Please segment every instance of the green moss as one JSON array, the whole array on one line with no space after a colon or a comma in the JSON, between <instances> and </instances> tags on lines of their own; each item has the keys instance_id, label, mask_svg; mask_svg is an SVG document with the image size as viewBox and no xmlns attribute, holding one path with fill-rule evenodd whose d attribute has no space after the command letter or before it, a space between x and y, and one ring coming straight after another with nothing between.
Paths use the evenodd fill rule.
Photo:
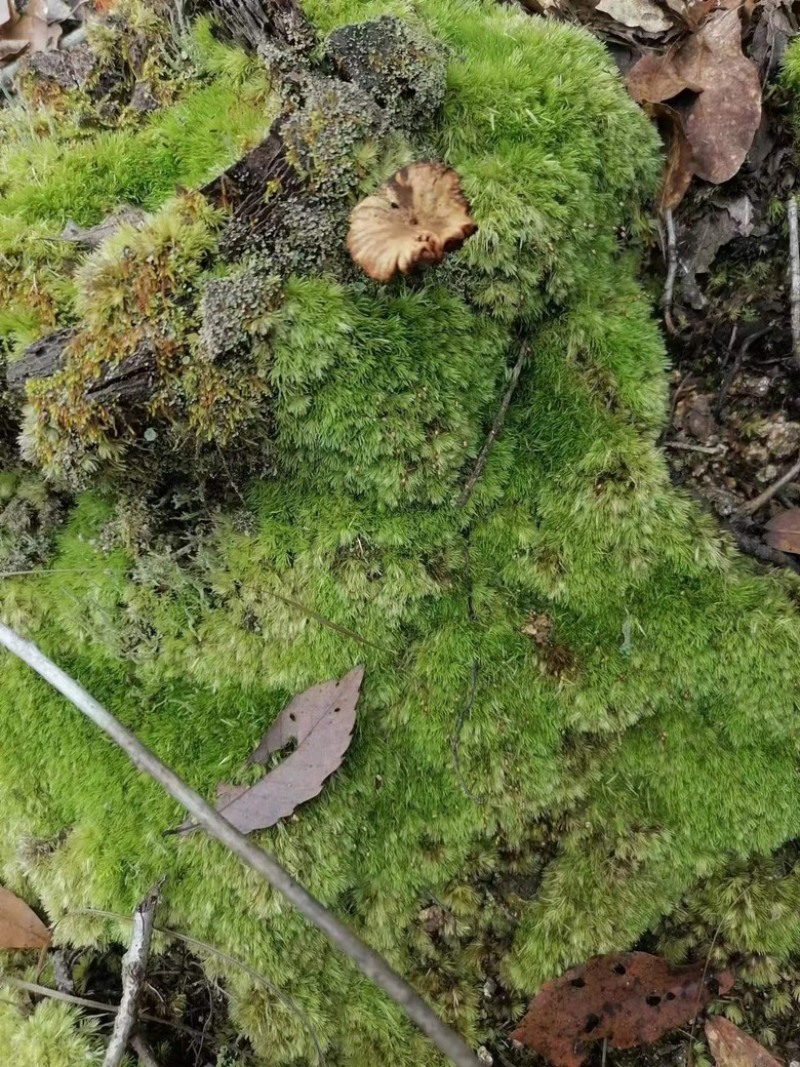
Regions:
<instances>
[{"instance_id":1,"label":"green moss","mask_svg":"<svg viewBox=\"0 0 800 1067\"><path fill-rule=\"evenodd\" d=\"M3 1001L0 1005L0 1054L5 1062L20 1067L78 1067L101 1067L104 1054L103 1044L97 1033L97 1023L86 1019L79 1020L77 1009L65 1004L50 1002L40 1003L30 1015L22 1008L23 997L5 988ZM13 999L9 1003L9 997L19 1000L19 1007L15 1007Z\"/></svg>"},{"instance_id":2,"label":"green moss","mask_svg":"<svg viewBox=\"0 0 800 1067\"><path fill-rule=\"evenodd\" d=\"M353 748L319 799L261 838L312 892L343 915L398 966L471 1041L486 1035L478 995L488 966L499 966L518 1001L546 977L591 953L628 946L705 877L800 834L796 795L798 655L795 578L757 575L691 502L673 489L656 442L666 410L665 351L636 277L636 260L618 253L613 234L652 190L658 166L654 137L597 43L578 31L470 0L420 0L413 21L450 48L443 114L425 137L462 176L481 230L441 271L384 286L311 272L278 283L261 263L203 273L211 229L173 241L160 269L186 263L193 294L183 307L176 270L143 313L134 298L156 235L174 223L174 204L138 235L123 234L88 262L78 279L81 319L104 343L136 325L195 339L190 368L224 369L250 341L249 329L214 332L203 313L269 303L257 326L252 362L264 384L259 432L237 440L246 461L259 455L268 425L274 467L241 487L236 510L204 507L193 482L167 481L163 495L183 501L178 523L168 504L130 500L123 484L79 494L47 569L2 585L2 616L37 640L166 760L207 794L238 765L292 693L364 662L367 673ZM275 896L205 839L161 836L183 813L19 663L7 663L0 693L0 868L29 884L60 923L57 936L86 943L124 935L112 925L72 914L86 905L128 913L156 876L169 872L162 922L226 949L262 972L301 1006L334 1065L437 1062L396 1010ZM313 1044L298 1020L244 975L225 967L235 1014L266 1063L312 1062ZM466 509L452 504L491 425L522 335L530 339L530 359L497 445ZM325 30L376 10L351 1L308 5ZM457 774L451 747L476 669L476 698L461 732ZM57 838L64 842L44 853L20 848L21 837ZM136 242L130 276L120 277L121 249ZM425 913L442 908L442 934L431 933ZM341 213L357 192L347 170ZM509 873L529 886L527 894L508 891Z\"/></svg>"}]
</instances>

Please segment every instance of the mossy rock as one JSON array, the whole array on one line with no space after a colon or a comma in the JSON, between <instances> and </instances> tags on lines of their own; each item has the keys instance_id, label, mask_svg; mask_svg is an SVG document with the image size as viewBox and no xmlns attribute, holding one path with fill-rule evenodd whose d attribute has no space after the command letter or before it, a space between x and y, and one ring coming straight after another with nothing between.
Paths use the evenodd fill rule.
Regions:
<instances>
[{"instance_id":1,"label":"mossy rock","mask_svg":"<svg viewBox=\"0 0 800 1067\"><path fill-rule=\"evenodd\" d=\"M318 898L348 919L473 1042L483 1036L480 995L487 968L499 968L519 1007L539 982L592 953L627 947L672 908L700 877L776 847L800 832L796 794L799 631L794 577L759 575L687 498L672 488L657 442L666 411L665 353L659 331L636 279L637 257L619 246L619 227L636 228L659 171L657 141L599 44L581 31L476 0L375 3L316 0L305 5L322 34L390 12L448 55L445 100L423 145L458 170L480 230L462 251L428 276L378 287L361 278L312 272L280 278L281 300L262 258L241 292L268 307L255 357L271 417L235 444L247 462L269 436L272 469L236 487L237 500L211 505L191 480L142 501L110 467L74 498L46 569L0 585L2 618L33 637L175 769L207 794L240 763L292 693L363 663L367 670L355 740L343 766L318 799L260 838ZM207 839L163 837L183 813L23 666L6 662L0 696L1 869L10 885L24 881L59 922L58 937L87 944L128 930L74 914L86 906L128 913L157 876L169 873L161 921L247 961L296 1002L334 1065L437 1062L400 1013L277 897ZM307 1028L246 975L221 967L234 995L233 1012L265 1063L311 1063L315 1050ZM502 434L466 508L456 502L490 426L523 336L532 353ZM22 189L0 203L0 216L62 226L63 212ZM139 191L123 180L80 221L90 224L120 197L156 210L174 178ZM118 265L113 237L76 277L81 318L104 309L86 286L104 255ZM208 301L232 272L201 242ZM164 440L136 441L138 464L158 464ZM219 93L238 66L229 57L201 92ZM378 180L390 157L366 154L363 180ZM169 143L168 110L148 119ZM475 678L475 693L453 757L454 738ZM188 368L214 365L198 342ZM433 904L445 917L434 932L424 916ZM180 126L190 172L193 132ZM359 187L337 199L344 219Z\"/></svg>"}]
</instances>

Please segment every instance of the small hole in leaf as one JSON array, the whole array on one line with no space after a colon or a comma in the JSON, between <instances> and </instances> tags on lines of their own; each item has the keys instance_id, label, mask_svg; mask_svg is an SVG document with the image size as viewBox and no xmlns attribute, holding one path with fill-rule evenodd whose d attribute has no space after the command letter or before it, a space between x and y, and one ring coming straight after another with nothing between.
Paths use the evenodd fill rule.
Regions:
<instances>
[{"instance_id":1,"label":"small hole in leaf","mask_svg":"<svg viewBox=\"0 0 800 1067\"><path fill-rule=\"evenodd\" d=\"M334 709L334 713L339 713L341 710L341 708L339 707L335 707Z\"/></svg>"},{"instance_id":2,"label":"small hole in leaf","mask_svg":"<svg viewBox=\"0 0 800 1067\"><path fill-rule=\"evenodd\" d=\"M571 980L570 984L576 988L584 988L586 983L582 977L580 977L575 979Z\"/></svg>"},{"instance_id":3,"label":"small hole in leaf","mask_svg":"<svg viewBox=\"0 0 800 1067\"><path fill-rule=\"evenodd\" d=\"M658 1006L661 1002L661 996L653 994L646 997L646 1002L649 1006L654 1007Z\"/></svg>"},{"instance_id":4,"label":"small hole in leaf","mask_svg":"<svg viewBox=\"0 0 800 1067\"><path fill-rule=\"evenodd\" d=\"M584 1029L585 1033L589 1033L597 1028L601 1021L600 1017L595 1014L591 1014L587 1017Z\"/></svg>"},{"instance_id":5,"label":"small hole in leaf","mask_svg":"<svg viewBox=\"0 0 800 1067\"><path fill-rule=\"evenodd\" d=\"M612 968L614 973L618 975L626 975L626 969L624 965L620 963L616 963Z\"/></svg>"},{"instance_id":6,"label":"small hole in leaf","mask_svg":"<svg viewBox=\"0 0 800 1067\"><path fill-rule=\"evenodd\" d=\"M671 992L667 992L665 996L666 1001L671 1001L675 1000L675 994Z\"/></svg>"},{"instance_id":7,"label":"small hole in leaf","mask_svg":"<svg viewBox=\"0 0 800 1067\"><path fill-rule=\"evenodd\" d=\"M289 718L291 722L295 722L296 720L296 715L293 713L289 713Z\"/></svg>"}]
</instances>

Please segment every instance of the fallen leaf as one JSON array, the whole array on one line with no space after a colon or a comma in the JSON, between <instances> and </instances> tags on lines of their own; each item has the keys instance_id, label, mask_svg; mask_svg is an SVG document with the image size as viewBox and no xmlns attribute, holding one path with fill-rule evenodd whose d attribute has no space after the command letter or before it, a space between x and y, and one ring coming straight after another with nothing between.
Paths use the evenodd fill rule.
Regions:
<instances>
[{"instance_id":1,"label":"fallen leaf","mask_svg":"<svg viewBox=\"0 0 800 1067\"><path fill-rule=\"evenodd\" d=\"M11 17L11 12L9 0L0 0L0 27L10 21Z\"/></svg>"},{"instance_id":2,"label":"fallen leaf","mask_svg":"<svg viewBox=\"0 0 800 1067\"><path fill-rule=\"evenodd\" d=\"M780 68L789 42L796 32L796 20L790 0L763 0L760 17L755 27L750 48L750 56L759 69L762 78L766 80Z\"/></svg>"},{"instance_id":3,"label":"fallen leaf","mask_svg":"<svg viewBox=\"0 0 800 1067\"><path fill-rule=\"evenodd\" d=\"M48 51L56 47L62 34L62 28L59 24L48 25L48 10L46 0L30 0L24 14L17 16L14 12L6 24L0 24L0 60L17 55L26 50L33 52Z\"/></svg>"},{"instance_id":4,"label":"fallen leaf","mask_svg":"<svg viewBox=\"0 0 800 1067\"><path fill-rule=\"evenodd\" d=\"M50 943L50 934L47 928L27 904L6 888L0 887L0 948L13 950L42 949Z\"/></svg>"},{"instance_id":5,"label":"fallen leaf","mask_svg":"<svg viewBox=\"0 0 800 1067\"><path fill-rule=\"evenodd\" d=\"M232 786L224 782L218 789L218 810L243 833L266 828L291 815L299 805L318 795L328 777L338 769L351 742L364 668L357 667L340 680L333 680L317 685L294 697L278 717L247 761L248 766L265 763L270 756L295 741L296 749L252 787ZM178 828L183 833L193 828L193 824L187 823Z\"/></svg>"},{"instance_id":6,"label":"fallen leaf","mask_svg":"<svg viewBox=\"0 0 800 1067\"><path fill-rule=\"evenodd\" d=\"M616 21L628 27L639 28L651 33L665 32L672 27L672 23L664 14L662 9L652 0L600 0L596 9L608 15Z\"/></svg>"},{"instance_id":7,"label":"fallen leaf","mask_svg":"<svg viewBox=\"0 0 800 1067\"><path fill-rule=\"evenodd\" d=\"M693 174L711 183L720 184L730 180L739 170L753 141L761 119L761 88L757 67L741 53L742 30L738 9L717 11L704 21L698 31L660 55L646 55L630 71L626 82L633 98L644 104L663 103L689 91L698 95L689 102L675 101L674 108L680 115L686 138L691 149Z\"/></svg>"},{"instance_id":8,"label":"fallen leaf","mask_svg":"<svg viewBox=\"0 0 800 1067\"><path fill-rule=\"evenodd\" d=\"M771 547L781 551L800 555L800 508L791 508L780 513L769 520L766 524L767 535L765 539L767 544Z\"/></svg>"},{"instance_id":9,"label":"fallen leaf","mask_svg":"<svg viewBox=\"0 0 800 1067\"><path fill-rule=\"evenodd\" d=\"M725 1018L715 1017L706 1021L705 1030L711 1051L718 1067L782 1067L782 1064L761 1045Z\"/></svg>"},{"instance_id":10,"label":"fallen leaf","mask_svg":"<svg viewBox=\"0 0 800 1067\"><path fill-rule=\"evenodd\" d=\"M450 168L434 163L419 162L403 167L373 194L361 201L351 212L347 246L354 261L375 281L387 282L398 273L407 274L417 267L441 263L446 254L459 248L479 228L469 214L469 206L462 192L458 175Z\"/></svg>"},{"instance_id":11,"label":"fallen leaf","mask_svg":"<svg viewBox=\"0 0 800 1067\"><path fill-rule=\"evenodd\" d=\"M667 145L667 157L660 196L660 205L662 210L674 210L682 200L689 187L693 175L691 146L688 142L681 117L675 109L664 103L654 103L649 109L653 116L663 119L669 130Z\"/></svg>"},{"instance_id":12,"label":"fallen leaf","mask_svg":"<svg viewBox=\"0 0 800 1067\"><path fill-rule=\"evenodd\" d=\"M706 976L704 963L677 969L662 959L642 952L632 952L596 957L544 985L532 1001L521 1024L511 1037L536 1051L556 1067L580 1067L587 1057L590 1043L606 1038L612 1047L625 1049L654 1042L667 1032L685 1026L714 996L731 988L733 980L728 972L716 977Z\"/></svg>"}]
</instances>

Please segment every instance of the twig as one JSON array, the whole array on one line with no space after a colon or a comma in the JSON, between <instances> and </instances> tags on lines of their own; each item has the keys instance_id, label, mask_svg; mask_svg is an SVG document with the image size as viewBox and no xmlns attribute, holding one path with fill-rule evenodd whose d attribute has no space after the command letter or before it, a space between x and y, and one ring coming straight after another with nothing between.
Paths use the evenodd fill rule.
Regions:
<instances>
[{"instance_id":1,"label":"twig","mask_svg":"<svg viewBox=\"0 0 800 1067\"><path fill-rule=\"evenodd\" d=\"M479 663L476 659L472 665L470 694L466 703L462 708L458 717L451 744L454 767L461 786L466 795L477 804L484 804L484 799L475 795L471 790L465 780L461 771L459 761L459 748L462 729L474 705L476 693Z\"/></svg>"},{"instance_id":2,"label":"twig","mask_svg":"<svg viewBox=\"0 0 800 1067\"><path fill-rule=\"evenodd\" d=\"M112 715L72 678L54 664L32 643L25 640L0 622L0 643L26 663L63 695L122 748L138 769L150 775L214 838L223 844L292 903L305 918L328 937L331 942L350 958L363 973L384 991L457 1067L480 1067L480 1061L459 1035L442 1021L416 992L386 961L317 900L283 868L274 856L252 843Z\"/></svg>"},{"instance_id":3,"label":"twig","mask_svg":"<svg viewBox=\"0 0 800 1067\"><path fill-rule=\"evenodd\" d=\"M771 499L778 492L787 484L796 478L800 473L800 458L794 465L778 479L755 498L740 506L735 513L738 517L752 515Z\"/></svg>"},{"instance_id":4,"label":"twig","mask_svg":"<svg viewBox=\"0 0 800 1067\"><path fill-rule=\"evenodd\" d=\"M160 1067L149 1044L138 1034L134 1034L130 1041L130 1046L137 1055L140 1063L144 1067Z\"/></svg>"},{"instance_id":5,"label":"twig","mask_svg":"<svg viewBox=\"0 0 800 1067\"><path fill-rule=\"evenodd\" d=\"M130 945L122 960L122 971L123 989L121 1002L105 1057L103 1067L120 1067L136 1022L137 1004L145 974L152 937L156 911L160 898L160 885L157 885L139 905L134 914L133 930Z\"/></svg>"},{"instance_id":6,"label":"twig","mask_svg":"<svg viewBox=\"0 0 800 1067\"><path fill-rule=\"evenodd\" d=\"M715 407L715 414L719 417L722 413L729 389L741 369L746 354L753 343L769 332L769 327L763 327L755 331L746 337L738 350L732 366L723 380ZM733 342L734 336L732 332L731 343Z\"/></svg>"},{"instance_id":7,"label":"twig","mask_svg":"<svg viewBox=\"0 0 800 1067\"><path fill-rule=\"evenodd\" d=\"M791 325L793 345L793 362L800 367L800 236L798 230L798 209L796 197L792 195L788 202L788 210L790 246L791 292L790 299Z\"/></svg>"},{"instance_id":8,"label":"twig","mask_svg":"<svg viewBox=\"0 0 800 1067\"><path fill-rule=\"evenodd\" d=\"M664 443L664 447L676 450L703 453L711 455L717 455L725 451L725 447L722 443L715 446L708 446L694 445L689 443L676 441L668 441Z\"/></svg>"},{"instance_id":9,"label":"twig","mask_svg":"<svg viewBox=\"0 0 800 1067\"><path fill-rule=\"evenodd\" d=\"M671 428L676 411L678 402L687 384L693 376L693 371L689 371L683 378L674 391L667 418L658 440L659 445L663 444L664 439Z\"/></svg>"},{"instance_id":10,"label":"twig","mask_svg":"<svg viewBox=\"0 0 800 1067\"><path fill-rule=\"evenodd\" d=\"M510 382L501 402L499 409L471 475L457 500L457 507L462 508L469 500L486 464L488 457L503 426L506 415L530 351L529 342L526 338L521 344L516 362L513 369Z\"/></svg>"},{"instance_id":11,"label":"twig","mask_svg":"<svg viewBox=\"0 0 800 1067\"><path fill-rule=\"evenodd\" d=\"M155 926L154 931L170 939L176 940L194 948L205 951L230 965L239 967L252 978L261 984L298 1019L309 1035L314 1046L320 1067L325 1067L324 1055L318 1038L308 1018L296 1003L282 990L263 975L243 961L206 942L168 928ZM69 914L94 916L118 921L133 922L132 917L111 911L87 908Z\"/></svg>"},{"instance_id":12,"label":"twig","mask_svg":"<svg viewBox=\"0 0 800 1067\"><path fill-rule=\"evenodd\" d=\"M678 264L677 240L672 210L668 208L663 212L667 235L666 251L667 273L661 302L664 315L665 324L669 332L673 335L677 332L672 320L672 307L674 295L674 287Z\"/></svg>"},{"instance_id":13,"label":"twig","mask_svg":"<svg viewBox=\"0 0 800 1067\"><path fill-rule=\"evenodd\" d=\"M64 993L55 989L7 975L3 975L0 979L0 985L5 985L25 991L37 996L45 997L104 1014L116 1015L119 1011L119 1006ZM161 1024L200 1039L203 1036L200 1031L169 1019L145 1013L140 1013L140 1020Z\"/></svg>"},{"instance_id":14,"label":"twig","mask_svg":"<svg viewBox=\"0 0 800 1067\"><path fill-rule=\"evenodd\" d=\"M800 564L791 556L764 543L759 539L744 533L732 526L731 530L741 551L760 560L778 566L785 567L800 575Z\"/></svg>"}]
</instances>

